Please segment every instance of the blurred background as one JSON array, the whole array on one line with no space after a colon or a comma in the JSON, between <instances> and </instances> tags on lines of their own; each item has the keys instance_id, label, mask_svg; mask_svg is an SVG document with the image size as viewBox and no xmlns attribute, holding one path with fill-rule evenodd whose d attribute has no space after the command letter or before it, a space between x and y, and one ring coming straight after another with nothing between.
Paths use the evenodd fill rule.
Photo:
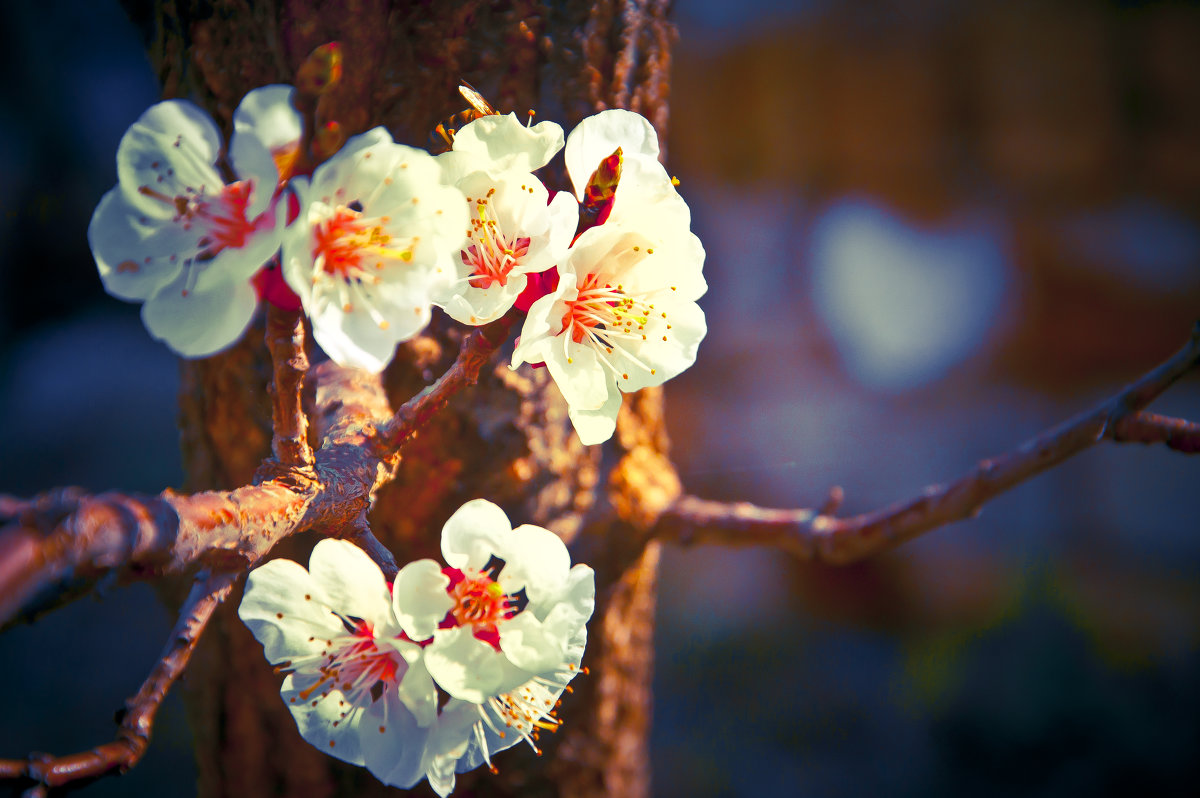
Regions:
<instances>
[{"instance_id":1,"label":"blurred background","mask_svg":"<svg viewBox=\"0 0 1200 798\"><path fill-rule=\"evenodd\" d=\"M709 333L697 364L667 388L674 453L689 492L787 507L820 504L834 484L846 488L845 513L870 510L956 476L1111 393L1176 350L1200 313L1200 7L1180 3L725 0L679 0L668 157L707 251ZM765 550L668 549L663 562L654 736L656 796L1192 795L1200 770L1200 461L1159 448L1101 446L991 502L979 519L933 532L895 552L849 568L810 567ZM99 197L115 183L114 150L124 130L159 94L139 40L116 2L0 3L0 375L0 490L23 495L60 484L154 492L182 482L175 425L176 359L144 333L136 308L104 296L86 245L86 226ZM0 756L83 749L111 735L113 713L147 673L171 624L148 587L136 586L84 601L0 638L0 674L12 688L0 724ZM195 776L181 706L169 700L144 763L125 777L91 786L84 795L190 795ZM1200 379L1174 387L1153 409L1200 419Z\"/></svg>"}]
</instances>

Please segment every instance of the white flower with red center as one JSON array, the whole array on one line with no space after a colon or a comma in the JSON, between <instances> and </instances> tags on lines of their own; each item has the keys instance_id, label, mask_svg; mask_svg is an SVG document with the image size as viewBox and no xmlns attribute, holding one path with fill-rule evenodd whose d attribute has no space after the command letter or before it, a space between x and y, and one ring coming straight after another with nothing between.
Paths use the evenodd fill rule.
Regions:
<instances>
[{"instance_id":1,"label":"white flower with red center","mask_svg":"<svg viewBox=\"0 0 1200 798\"><path fill-rule=\"evenodd\" d=\"M415 336L430 321L432 296L454 280L456 270L450 258L457 257L466 227L466 204L460 191L441 184L441 170L434 158L424 151L394 143L385 129L379 127L348 140L342 150L315 170L311 182L301 177L291 181L300 199L300 215L289 227L283 243L283 275L312 322L314 337L327 354L339 364L379 371L390 361L396 344Z\"/></svg>"},{"instance_id":2,"label":"white flower with red center","mask_svg":"<svg viewBox=\"0 0 1200 798\"><path fill-rule=\"evenodd\" d=\"M281 174L275 155L286 149L286 139L298 136L299 118L288 103L289 87L271 86L249 92L237 110L229 160L236 179L227 185L218 170L222 152L221 136L211 119L191 102L172 100L153 105L126 131L117 152L118 185L103 197L89 224L89 242L107 292L119 298L143 302L142 317L149 332L183 356L200 357L219 351L238 340L256 310L257 296L249 280L279 248L282 230L275 211Z\"/></svg>"},{"instance_id":3,"label":"white flower with red center","mask_svg":"<svg viewBox=\"0 0 1200 798\"><path fill-rule=\"evenodd\" d=\"M444 568L428 559L406 565L396 577L392 604L401 627L413 640L433 639L424 649L424 663L439 686L453 697L479 705L516 689L541 674L554 672L566 661L569 642L591 616L594 600L593 571L585 565L570 566L570 557L562 540L548 530L528 524L513 529L504 512L493 503L478 498L463 505L445 524L442 535L442 553L449 566Z\"/></svg>"},{"instance_id":4,"label":"white flower with red center","mask_svg":"<svg viewBox=\"0 0 1200 798\"><path fill-rule=\"evenodd\" d=\"M539 733L557 728L556 703L572 677L578 673L586 641L586 624L594 608L594 573L586 565L571 566L567 548L554 533L528 524L513 529L502 509L481 498L465 504L447 521L442 534L442 549L448 568L428 559L408 564L398 573L393 588L393 610L408 638L422 641L425 665L440 688L451 696L440 711L429 735L413 744L422 746L422 753L382 769L367 763L373 774L386 783L407 788L424 776L443 797L454 787L454 774L475 768L497 752L524 740L535 746ZM368 737L365 745L383 744Z\"/></svg>"},{"instance_id":5,"label":"white flower with red center","mask_svg":"<svg viewBox=\"0 0 1200 798\"><path fill-rule=\"evenodd\" d=\"M421 647L407 638L392 612L390 591L378 567L359 548L343 540L325 539L314 547L307 570L291 560L276 559L251 572L238 614L262 645L268 661L287 674L280 693L295 719L301 736L315 747L345 761L378 770L402 767L420 771L437 712L436 692L421 658Z\"/></svg>"},{"instance_id":6,"label":"white flower with red center","mask_svg":"<svg viewBox=\"0 0 1200 798\"><path fill-rule=\"evenodd\" d=\"M687 206L665 194L637 204L639 213L625 223L613 218L582 233L559 268L559 287L530 306L511 365L544 362L568 403L570 417L583 444L603 443L613 434L622 394L657 385L690 367L706 331L705 316L695 301L707 290L701 271L704 253L699 241L682 222Z\"/></svg>"},{"instance_id":7,"label":"white flower with red center","mask_svg":"<svg viewBox=\"0 0 1200 798\"><path fill-rule=\"evenodd\" d=\"M528 128L511 115L487 115L466 125L455 136L453 150L438 157L447 183L456 186L466 197L468 213L467 239L459 255L457 280L437 303L454 319L474 326L490 322L510 309L527 285L528 275L544 271L556 265L565 254L578 222L578 204L569 194L559 192L550 202L548 192L532 171L544 166L564 144L561 127L548 121Z\"/></svg>"}]
</instances>

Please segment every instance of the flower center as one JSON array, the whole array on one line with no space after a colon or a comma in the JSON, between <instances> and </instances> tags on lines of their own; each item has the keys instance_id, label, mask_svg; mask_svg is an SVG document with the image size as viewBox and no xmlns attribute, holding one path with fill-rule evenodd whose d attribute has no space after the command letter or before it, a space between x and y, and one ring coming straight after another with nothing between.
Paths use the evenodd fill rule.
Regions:
<instances>
[{"instance_id":1,"label":"flower center","mask_svg":"<svg viewBox=\"0 0 1200 798\"><path fill-rule=\"evenodd\" d=\"M318 271L346 280L362 281L369 268L382 269L384 259L397 259L408 262L414 257L410 248L398 249L393 246L393 237L383 229L389 217L364 217L362 212L346 206L337 206L330 217L315 224L313 254Z\"/></svg>"},{"instance_id":2,"label":"flower center","mask_svg":"<svg viewBox=\"0 0 1200 798\"><path fill-rule=\"evenodd\" d=\"M398 652L392 649L381 650L376 644L372 626L368 620L339 616L348 633L326 641L327 647L319 654L292 660L284 670L313 674L314 670L320 679L299 693L300 699L306 701L319 691L321 699L335 689L340 690L350 705L364 705L378 699L387 686L395 683L403 662Z\"/></svg>"},{"instance_id":3,"label":"flower center","mask_svg":"<svg viewBox=\"0 0 1200 798\"><path fill-rule=\"evenodd\" d=\"M485 574L475 578L465 577L449 591L455 603L450 611L459 625L469 625L474 626L494 623L507 617L508 601L499 584Z\"/></svg>"},{"instance_id":4,"label":"flower center","mask_svg":"<svg viewBox=\"0 0 1200 798\"><path fill-rule=\"evenodd\" d=\"M650 334L657 334L666 342L672 326L665 311L657 309L650 294L630 292L621 284L614 285L594 272L584 276L579 284L576 298L567 301L559 335L569 334L572 342L589 346L597 352L600 361L616 376L628 380L630 374L615 366L610 356L619 355L624 361L653 375L657 370L645 364L630 351L649 339ZM651 325L655 330L647 331Z\"/></svg>"},{"instance_id":5,"label":"flower center","mask_svg":"<svg viewBox=\"0 0 1200 798\"><path fill-rule=\"evenodd\" d=\"M199 225L203 233L196 243L200 251L197 260L209 260L226 248L243 246L257 226L245 218L253 182L248 180L225 185L217 195L206 195L203 185L199 191L190 186L185 187L184 193L173 197L146 186L140 186L138 192L174 207L175 215L172 221L181 223L185 231L190 230L193 224Z\"/></svg>"},{"instance_id":6,"label":"flower center","mask_svg":"<svg viewBox=\"0 0 1200 798\"><path fill-rule=\"evenodd\" d=\"M471 220L471 227L466 236L476 242L460 252L463 263L472 269L472 274L468 279L472 287L486 289L497 283L502 287L506 286L510 272L528 252L530 244L529 237L506 236L500 228L490 201L496 190L491 187L485 197L467 201L475 203L475 216Z\"/></svg>"},{"instance_id":7,"label":"flower center","mask_svg":"<svg viewBox=\"0 0 1200 798\"><path fill-rule=\"evenodd\" d=\"M440 628L471 627L474 636L500 650L498 625L520 613L528 604L524 589L513 595L505 593L497 580L505 562L493 556L482 571L476 572L447 567L442 571L450 580L446 589L454 603L441 623Z\"/></svg>"}]
</instances>

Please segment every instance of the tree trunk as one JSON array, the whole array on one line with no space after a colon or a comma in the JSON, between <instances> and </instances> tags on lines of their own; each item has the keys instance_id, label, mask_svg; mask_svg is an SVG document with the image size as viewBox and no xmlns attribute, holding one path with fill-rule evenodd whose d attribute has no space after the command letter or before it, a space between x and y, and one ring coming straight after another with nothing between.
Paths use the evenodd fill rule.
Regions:
<instances>
[{"instance_id":1,"label":"tree trunk","mask_svg":"<svg viewBox=\"0 0 1200 798\"><path fill-rule=\"evenodd\" d=\"M474 388L464 393L406 448L395 480L379 492L370 517L373 531L402 562L436 553L441 524L465 500L483 496L503 506L515 523L540 523L567 539L574 558L597 570L597 611L589 625L588 675L576 679L562 706L563 728L541 740L543 758L524 748L499 755L497 776L482 770L459 777L458 795L646 795L649 791L648 731L658 550L632 531L678 494L679 483L669 462L659 389L626 398L614 441L602 447L583 447L571 431L565 404L544 370L510 371L503 352ZM349 135L384 124L399 142L425 147L436 124L464 108L455 88L466 79L503 112L535 109L569 129L586 115L610 106L639 110L665 134L671 28L665 19L667 0L455 2L360 0L332 3L309 0L178 2L163 0L150 10L128 0L131 13L143 26L166 96L189 96L205 105L228 134L232 111L246 91L261 85L291 82L296 68L315 47L335 39L344 45L344 78L322 108L323 121L337 120ZM235 619L239 593L223 608L198 649L185 682L203 796L372 796L399 792L382 786L363 769L346 766L302 742L278 694L279 682L250 633ZM206 360L184 362L181 413L183 451L190 489L229 488L250 482L258 462L269 454L268 358L258 329L235 349ZM452 362L462 330L439 316L426 334L401 346L384 379L393 406L413 396ZM281 553L304 562L313 542L302 537L281 546Z\"/></svg>"}]
</instances>

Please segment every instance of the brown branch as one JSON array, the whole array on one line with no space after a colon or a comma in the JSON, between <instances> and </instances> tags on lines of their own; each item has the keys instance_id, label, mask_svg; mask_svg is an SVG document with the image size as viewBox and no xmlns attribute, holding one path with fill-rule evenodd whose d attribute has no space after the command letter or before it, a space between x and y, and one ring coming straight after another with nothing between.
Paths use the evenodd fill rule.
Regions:
<instances>
[{"instance_id":1,"label":"brown branch","mask_svg":"<svg viewBox=\"0 0 1200 798\"><path fill-rule=\"evenodd\" d=\"M135 696L127 700L115 739L86 751L58 757L32 753L26 760L0 759L0 780L28 779L43 787L57 787L71 782L125 772L139 761L148 746L156 713L171 686L184 671L197 642L215 609L227 596L236 578L235 574L206 574L195 582L159 660Z\"/></svg>"},{"instance_id":2,"label":"brown branch","mask_svg":"<svg viewBox=\"0 0 1200 798\"><path fill-rule=\"evenodd\" d=\"M514 309L503 317L474 331L464 339L455 362L438 380L398 409L392 419L380 429L375 442L381 454L393 454L447 404L450 398L467 386L475 384L481 369L506 341L512 329L523 314Z\"/></svg>"},{"instance_id":3,"label":"brown branch","mask_svg":"<svg viewBox=\"0 0 1200 798\"><path fill-rule=\"evenodd\" d=\"M368 524L364 514L355 525L347 530L343 537L352 542L360 548L378 565L385 577L389 582L395 579L400 568L391 552L374 534Z\"/></svg>"},{"instance_id":4,"label":"brown branch","mask_svg":"<svg viewBox=\"0 0 1200 798\"><path fill-rule=\"evenodd\" d=\"M268 303L265 340L273 362L273 379L270 389L273 402L272 420L274 432L272 446L275 462L286 469L311 469L314 464L314 456L307 439L308 421L302 406L303 381L309 365L306 349L306 331L303 315L298 311L284 310Z\"/></svg>"},{"instance_id":5,"label":"brown branch","mask_svg":"<svg viewBox=\"0 0 1200 798\"><path fill-rule=\"evenodd\" d=\"M278 541L305 528L336 537L358 528L377 488L392 477L398 450L461 390L476 381L481 368L505 341L520 315L513 313L468 335L454 364L431 386L391 415L378 376L325 363L312 371L317 384L317 417L326 434L311 469L287 468L258 484L229 491L181 495L168 490L155 497L109 493L91 496L75 491L53 491L30 500L6 499L4 507L15 512L8 525L0 528L0 626L19 616L39 611L92 588L101 578L135 579L185 573L199 565L215 571L242 572L264 557ZM302 426L298 390L279 391L276 409L287 404L284 416ZM361 542L383 568L395 567L379 542L360 535ZM279 347L291 353L302 350L291 335ZM285 358L276 357L277 374Z\"/></svg>"},{"instance_id":6,"label":"brown branch","mask_svg":"<svg viewBox=\"0 0 1200 798\"><path fill-rule=\"evenodd\" d=\"M1162 444L1173 450L1189 454L1200 453L1200 424L1182 419L1174 418L1151 413L1139 412L1123 417L1110 427L1108 437L1115 442L1123 443Z\"/></svg>"},{"instance_id":7,"label":"brown branch","mask_svg":"<svg viewBox=\"0 0 1200 798\"><path fill-rule=\"evenodd\" d=\"M950 484L927 487L920 497L842 520L810 509L767 509L746 503L726 504L684 495L662 514L650 531L657 537L685 543L717 543L725 545L773 545L802 558L844 564L870 556L933 529L977 515L985 502L1108 437L1142 435L1141 442L1195 443L1195 424L1154 416L1142 417L1138 412L1200 361L1200 323L1196 324L1188 343L1176 354L1113 397L1030 440L1011 452L980 462L973 471Z\"/></svg>"},{"instance_id":8,"label":"brown branch","mask_svg":"<svg viewBox=\"0 0 1200 798\"><path fill-rule=\"evenodd\" d=\"M373 490L391 475L391 468L369 445L375 423L382 423L391 416L377 380L354 386L335 368L317 369L317 412L330 431L317 454L311 479L296 469L284 477L229 491L180 495L168 489L158 496L111 494L88 495L73 489L51 491L29 500L10 500L9 504L25 508L0 529L0 626L19 615L40 611L93 587L101 578L128 580L186 573L198 566L217 571L242 572L267 554L279 540L307 528L334 535L353 524L368 506ZM335 382L341 390L320 390L323 377Z\"/></svg>"}]
</instances>

